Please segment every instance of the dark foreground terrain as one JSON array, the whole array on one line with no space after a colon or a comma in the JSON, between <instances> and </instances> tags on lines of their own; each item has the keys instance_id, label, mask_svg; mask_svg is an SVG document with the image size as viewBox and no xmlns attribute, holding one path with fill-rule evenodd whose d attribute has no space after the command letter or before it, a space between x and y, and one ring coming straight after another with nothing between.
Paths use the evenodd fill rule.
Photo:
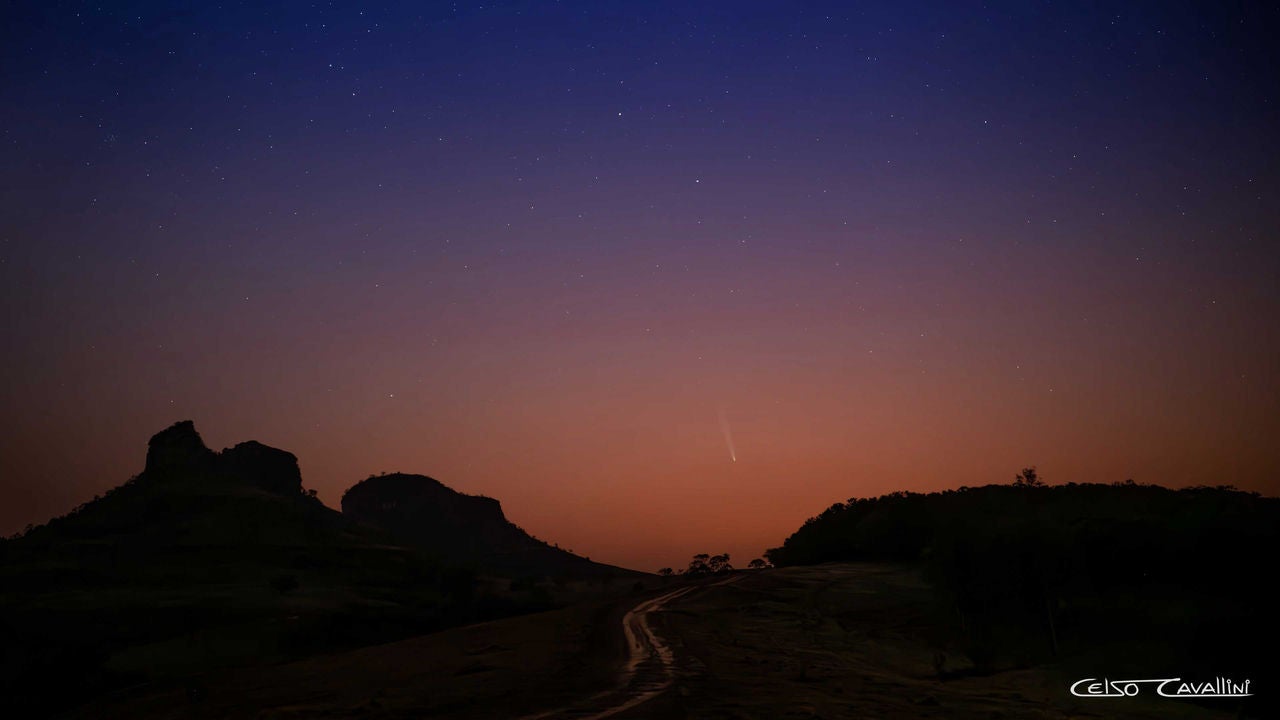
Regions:
<instances>
[{"instance_id":1,"label":"dark foreground terrain","mask_svg":"<svg viewBox=\"0 0 1280 720\"><path fill-rule=\"evenodd\" d=\"M496 499L460 494L425 475L371 477L355 486L353 514L331 510L306 490L294 455L250 440L217 453L206 446L190 421L175 424L150 439L144 472L69 513L0 543L0 704L4 716L31 718L54 716L125 688L187 683L190 677L224 669L261 667L413 637L457 626L617 596L658 578L592 562L534 539L506 519ZM430 528L432 533L409 533L405 529Z\"/></svg>"},{"instance_id":2,"label":"dark foreground terrain","mask_svg":"<svg viewBox=\"0 0 1280 720\"><path fill-rule=\"evenodd\" d=\"M339 514L305 489L293 454L251 441L217 452L206 447L191 422L180 422L151 438L143 473L63 517L0 543L0 698L15 717L224 718L532 718L1103 717L1279 717L1273 657L1279 643L1272 567L1280 544L1280 501L1227 487L1172 489L1133 483L1044 486L1030 467L1014 483L926 494L904 492L834 504L767 553L778 569L733 573L727 555L696 555L684 574L661 577L594 563L532 537L506 519L497 500L459 493L424 475L371 476L348 491ZM1222 700L1161 699L1150 684L1140 697L1078 698L1068 689L1088 678L1250 679L1253 697Z\"/></svg>"},{"instance_id":3,"label":"dark foreground terrain","mask_svg":"<svg viewBox=\"0 0 1280 720\"><path fill-rule=\"evenodd\" d=\"M72 717L95 718L605 718L1236 718L1235 705L1208 706L1147 695L1122 699L1076 699L1067 690L1081 670L1065 662L976 675L969 660L955 654L946 623L938 621L936 596L913 569L899 565L833 564L738 574L687 583L675 580L668 587L616 601L585 603L572 608L485 623L385 645L263 669L207 675L196 683L134 689L87 707ZM645 641L635 613L639 612L658 640L656 645Z\"/></svg>"}]
</instances>

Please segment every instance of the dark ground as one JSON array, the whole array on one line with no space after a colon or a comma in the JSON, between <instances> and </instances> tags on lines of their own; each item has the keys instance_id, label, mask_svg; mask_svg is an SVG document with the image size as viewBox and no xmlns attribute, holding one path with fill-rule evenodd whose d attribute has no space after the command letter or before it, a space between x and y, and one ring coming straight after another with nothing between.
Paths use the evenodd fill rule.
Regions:
<instances>
[{"instance_id":1,"label":"dark ground","mask_svg":"<svg viewBox=\"0 0 1280 720\"><path fill-rule=\"evenodd\" d=\"M913 570L902 565L842 564L747 573L733 583L700 587L651 619L656 630L676 651L678 678L666 693L615 718L1235 718L1233 706L1207 707L1152 696L1120 700L1075 698L1066 690L1082 671L1067 661L979 675L955 648L946 623L939 619L936 597ZM405 641L256 670L211 674L192 682L136 689L84 708L69 717L98 718L511 718L559 707L613 686L625 653L621 629L622 614L655 593L651 591L612 601L599 600L560 610L464 627Z\"/></svg>"}]
</instances>

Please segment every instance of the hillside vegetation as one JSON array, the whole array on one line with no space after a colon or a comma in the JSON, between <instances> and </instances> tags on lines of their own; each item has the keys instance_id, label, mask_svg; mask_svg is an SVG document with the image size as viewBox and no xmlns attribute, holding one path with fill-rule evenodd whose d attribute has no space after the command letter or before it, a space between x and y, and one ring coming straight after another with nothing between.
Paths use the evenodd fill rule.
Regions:
<instances>
[{"instance_id":1,"label":"hillside vegetation","mask_svg":"<svg viewBox=\"0 0 1280 720\"><path fill-rule=\"evenodd\" d=\"M1171 677L1249 676L1271 666L1277 634L1273 572L1280 531L1280 500L1224 487L1198 487L1179 490L1131 483L1045 486L1033 481L921 494L903 492L835 504L807 522L767 557L777 566L811 565L836 561L905 561L919 564L941 600L960 645L981 673L1056 659L1111 672L1174 673Z\"/></svg>"}]
</instances>

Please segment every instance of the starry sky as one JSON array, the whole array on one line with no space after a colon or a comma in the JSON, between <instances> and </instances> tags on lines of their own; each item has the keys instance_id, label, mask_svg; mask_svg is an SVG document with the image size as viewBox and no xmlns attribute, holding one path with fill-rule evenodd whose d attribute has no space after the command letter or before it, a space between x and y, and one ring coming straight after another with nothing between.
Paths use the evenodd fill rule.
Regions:
<instances>
[{"instance_id":1,"label":"starry sky","mask_svg":"<svg viewBox=\"0 0 1280 720\"><path fill-rule=\"evenodd\" d=\"M852 497L1004 482L1032 463L1049 483L1134 480L1177 486L1227 483L1273 495L1280 489L1280 173L1276 11L1260 3L834 2L653 2L637 3L15 2L0 10L0 301L5 319L0 361L0 533L45 521L140 471L149 435L190 418L215 450L251 438L297 453L306 485L333 507L347 486L383 470L426 473L461 491L499 497L508 516L534 535L598 560L649 570L725 550L743 565L832 503Z\"/></svg>"}]
</instances>

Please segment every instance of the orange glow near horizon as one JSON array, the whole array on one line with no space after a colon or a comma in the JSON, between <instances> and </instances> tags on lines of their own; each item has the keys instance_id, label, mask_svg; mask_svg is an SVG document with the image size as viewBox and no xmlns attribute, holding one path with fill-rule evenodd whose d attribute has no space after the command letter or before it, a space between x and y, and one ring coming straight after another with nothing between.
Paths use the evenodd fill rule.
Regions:
<instances>
[{"instance_id":1,"label":"orange glow near horizon","mask_svg":"<svg viewBox=\"0 0 1280 720\"><path fill-rule=\"evenodd\" d=\"M204 329L233 326L233 319L212 317L177 328L168 341L193 352L71 356L73 365L45 368L48 377L81 377L82 386L36 413L8 432L6 454L27 460L11 477L57 477L75 482L23 485L26 502L5 504L8 529L61 512L140 471L148 435L177 420L191 418L214 450L252 438L297 454L306 484L335 508L344 489L371 474L394 470L431 475L459 491L499 498L509 518L534 535L596 560L646 570L682 565L695 552L729 552L741 564L759 555L833 502L903 489L922 491L1009 481L1020 467L1036 463L1048 482L1109 482L1127 479L1171 485L1229 483L1274 494L1276 465L1265 438L1277 428L1266 396L1255 395L1247 378L1266 376L1265 357L1245 351L1248 326L1222 327L1210 310L1187 314L1187 335L1217 340L1183 348L1172 338L1140 334L1146 317L1141 305L1104 323L1086 323L1088 292L1075 299L1079 317L1054 317L1061 298L987 306L1005 317L989 324L963 289L934 288L926 299L877 291L878 316L859 309L867 301L857 283L831 283L820 300L783 291L777 280L681 288L709 299L628 314L608 307L615 288L600 286L569 298L553 293L521 305L476 295L471 312L495 314L483 328L458 328L448 341L405 332L417 310L393 298L347 316L330 340L307 341L321 319L286 293L263 299L287 318L246 318L234 331L257 338L251 347L232 347ZM721 411L733 432L738 462L730 460L720 424ZM728 289L741 290L749 310L726 312ZM98 383L94 377L113 368L121 383ZM518 323L517 313L530 314L538 323ZM297 334L271 334L282 323Z\"/></svg>"}]
</instances>

